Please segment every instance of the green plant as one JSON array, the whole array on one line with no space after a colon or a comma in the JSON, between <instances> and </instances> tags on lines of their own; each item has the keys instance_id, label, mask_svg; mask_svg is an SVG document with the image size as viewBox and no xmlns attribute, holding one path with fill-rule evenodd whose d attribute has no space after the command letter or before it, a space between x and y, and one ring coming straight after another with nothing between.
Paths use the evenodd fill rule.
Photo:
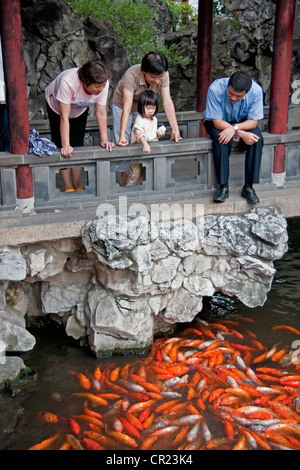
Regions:
<instances>
[{"instance_id":1,"label":"green plant","mask_svg":"<svg viewBox=\"0 0 300 470\"><path fill-rule=\"evenodd\" d=\"M114 27L127 52L129 61L133 63L139 62L141 58L144 54L152 49L155 49L160 35L155 26L155 22L157 14L155 10L151 9L141 0L88 0L65 0L66 3L70 5L76 15L83 20L90 16L100 19L105 22L111 23Z\"/></svg>"},{"instance_id":2,"label":"green plant","mask_svg":"<svg viewBox=\"0 0 300 470\"><path fill-rule=\"evenodd\" d=\"M173 31L177 31L184 28L189 24L197 24L197 10L191 5L190 5L188 1L176 0L166 0L169 8L171 12L173 21Z\"/></svg>"},{"instance_id":3,"label":"green plant","mask_svg":"<svg viewBox=\"0 0 300 470\"><path fill-rule=\"evenodd\" d=\"M166 46L164 40L164 35L157 25L157 11L148 7L147 3L143 0L64 0L72 9L77 16L83 21L90 16L112 24L125 48L127 53L128 59L131 64L139 63L145 54L152 50L159 50L167 57L170 66L177 65L186 66L189 60L181 56L179 45Z\"/></svg>"}]
</instances>

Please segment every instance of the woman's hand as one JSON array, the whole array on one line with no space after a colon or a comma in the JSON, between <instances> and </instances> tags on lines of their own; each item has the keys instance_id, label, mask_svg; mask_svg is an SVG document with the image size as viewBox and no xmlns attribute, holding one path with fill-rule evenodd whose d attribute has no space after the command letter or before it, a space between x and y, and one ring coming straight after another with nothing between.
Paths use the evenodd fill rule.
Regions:
<instances>
[{"instance_id":1,"label":"woman's hand","mask_svg":"<svg viewBox=\"0 0 300 470\"><path fill-rule=\"evenodd\" d=\"M71 158L73 150L73 147L69 145L67 146L65 146L61 148L61 155L66 158Z\"/></svg>"},{"instance_id":2,"label":"woman's hand","mask_svg":"<svg viewBox=\"0 0 300 470\"><path fill-rule=\"evenodd\" d=\"M101 144L101 147L106 149L107 150L112 151L112 148L116 145L112 142L108 141L108 139L104 139L103 141L102 139L100 146Z\"/></svg>"},{"instance_id":3,"label":"woman's hand","mask_svg":"<svg viewBox=\"0 0 300 470\"><path fill-rule=\"evenodd\" d=\"M118 142L118 145L121 146L126 146L130 143L129 142L126 138L121 138L121 136Z\"/></svg>"}]
</instances>

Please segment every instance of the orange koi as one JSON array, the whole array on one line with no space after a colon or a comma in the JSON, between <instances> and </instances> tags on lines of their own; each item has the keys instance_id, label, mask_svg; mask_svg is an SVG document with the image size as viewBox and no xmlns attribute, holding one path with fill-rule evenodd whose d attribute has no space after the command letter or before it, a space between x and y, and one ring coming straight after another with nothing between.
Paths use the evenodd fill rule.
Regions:
<instances>
[{"instance_id":1,"label":"orange koi","mask_svg":"<svg viewBox=\"0 0 300 470\"><path fill-rule=\"evenodd\" d=\"M286 354L286 350L285 349L281 349L281 350L277 352L272 355L271 359L273 362L277 361L281 358Z\"/></svg>"},{"instance_id":2,"label":"orange koi","mask_svg":"<svg viewBox=\"0 0 300 470\"><path fill-rule=\"evenodd\" d=\"M186 437L189 430L189 426L187 425L188 426L183 426L178 433L174 439L173 438L172 444L173 446L177 445L183 441Z\"/></svg>"},{"instance_id":3,"label":"orange koi","mask_svg":"<svg viewBox=\"0 0 300 470\"><path fill-rule=\"evenodd\" d=\"M103 419L101 418L104 416L99 413L95 411L91 410L87 407L87 402L85 402L84 405L84 414L88 415L100 420Z\"/></svg>"},{"instance_id":4,"label":"orange koi","mask_svg":"<svg viewBox=\"0 0 300 470\"><path fill-rule=\"evenodd\" d=\"M141 411L141 412L138 419L139 419L142 424L143 422L143 427L145 422L148 419L151 414L151 410L150 407L148 407Z\"/></svg>"},{"instance_id":5,"label":"orange koi","mask_svg":"<svg viewBox=\"0 0 300 470\"><path fill-rule=\"evenodd\" d=\"M121 432L110 430L109 430L106 428L105 430L108 436L115 440L116 441L124 445L129 447L134 448L138 447L138 445L134 438L133 438L128 435Z\"/></svg>"},{"instance_id":6,"label":"orange koi","mask_svg":"<svg viewBox=\"0 0 300 470\"><path fill-rule=\"evenodd\" d=\"M80 426L74 419L70 418L68 420L70 427L71 430L73 434L78 435L80 432Z\"/></svg>"},{"instance_id":7,"label":"orange koi","mask_svg":"<svg viewBox=\"0 0 300 470\"><path fill-rule=\"evenodd\" d=\"M147 450L151 449L151 448L158 439L158 437L156 436L149 436L144 440L140 446L140 450Z\"/></svg>"},{"instance_id":8,"label":"orange koi","mask_svg":"<svg viewBox=\"0 0 300 470\"><path fill-rule=\"evenodd\" d=\"M150 413L149 416L147 416L144 420L143 416L139 416L141 417L141 421L143 425L144 430L145 429L152 425L154 421L155 417L155 415L154 413ZM146 412L142 412L141 415L144 413ZM149 409L148 409L149 411L151 410Z\"/></svg>"},{"instance_id":9,"label":"orange koi","mask_svg":"<svg viewBox=\"0 0 300 470\"><path fill-rule=\"evenodd\" d=\"M263 380L273 382L280 382L280 378L265 374L257 374L257 378L258 377Z\"/></svg>"},{"instance_id":10,"label":"orange koi","mask_svg":"<svg viewBox=\"0 0 300 470\"><path fill-rule=\"evenodd\" d=\"M254 432L252 430L248 430L249 433L262 448L266 450L271 450L271 448L268 443L264 439L259 436Z\"/></svg>"},{"instance_id":11,"label":"orange koi","mask_svg":"<svg viewBox=\"0 0 300 470\"><path fill-rule=\"evenodd\" d=\"M91 388L91 382L89 378L84 375L84 374L80 372L70 371L71 374L76 376L78 378L79 382L82 387L83 388L87 390Z\"/></svg>"},{"instance_id":12,"label":"orange koi","mask_svg":"<svg viewBox=\"0 0 300 470\"><path fill-rule=\"evenodd\" d=\"M107 400L90 393L73 393L74 396L82 397L85 398L93 403L93 405L98 406L107 406L108 404Z\"/></svg>"},{"instance_id":13,"label":"orange koi","mask_svg":"<svg viewBox=\"0 0 300 470\"><path fill-rule=\"evenodd\" d=\"M205 405L201 397L198 397L196 401L196 405L202 410L205 410Z\"/></svg>"},{"instance_id":14,"label":"orange koi","mask_svg":"<svg viewBox=\"0 0 300 470\"><path fill-rule=\"evenodd\" d=\"M224 388L218 388L214 390L213 390L210 395L209 398L209 402L211 402L215 400L217 398L224 392Z\"/></svg>"},{"instance_id":15,"label":"orange koi","mask_svg":"<svg viewBox=\"0 0 300 470\"><path fill-rule=\"evenodd\" d=\"M120 398L120 395L115 393L98 393L96 396L106 400L116 400Z\"/></svg>"},{"instance_id":16,"label":"orange koi","mask_svg":"<svg viewBox=\"0 0 300 470\"><path fill-rule=\"evenodd\" d=\"M133 425L133 426L139 430L142 430L143 428L143 426L140 420L128 411L125 412L125 417L129 423Z\"/></svg>"},{"instance_id":17,"label":"orange koi","mask_svg":"<svg viewBox=\"0 0 300 470\"><path fill-rule=\"evenodd\" d=\"M240 351L255 351L255 349L254 348L249 346L236 343L231 343L231 346L234 348L239 350Z\"/></svg>"},{"instance_id":18,"label":"orange koi","mask_svg":"<svg viewBox=\"0 0 300 470\"><path fill-rule=\"evenodd\" d=\"M149 408L156 403L156 400L151 400L150 398L150 400L143 402L136 403L130 406L128 410L130 413L141 412L147 408Z\"/></svg>"},{"instance_id":19,"label":"orange koi","mask_svg":"<svg viewBox=\"0 0 300 470\"><path fill-rule=\"evenodd\" d=\"M113 439L108 436L102 434L98 432L92 431L84 431L84 437L90 439L92 439L98 443L106 449L118 449L119 446L117 442Z\"/></svg>"},{"instance_id":20,"label":"orange koi","mask_svg":"<svg viewBox=\"0 0 300 470\"><path fill-rule=\"evenodd\" d=\"M119 376L121 369L121 367L118 367L114 369L110 372L109 377L109 379L113 382L115 382Z\"/></svg>"},{"instance_id":21,"label":"orange koi","mask_svg":"<svg viewBox=\"0 0 300 470\"><path fill-rule=\"evenodd\" d=\"M291 444L288 439L287 439L283 436L271 430L269 430L267 429L264 434L265 434L269 441L271 441L286 447L292 448Z\"/></svg>"},{"instance_id":22,"label":"orange koi","mask_svg":"<svg viewBox=\"0 0 300 470\"><path fill-rule=\"evenodd\" d=\"M172 365L174 366L169 366L167 367L167 371L172 373L173 374L177 376L181 376L188 372L189 371L189 367L188 366L178 365Z\"/></svg>"},{"instance_id":23,"label":"orange koi","mask_svg":"<svg viewBox=\"0 0 300 470\"><path fill-rule=\"evenodd\" d=\"M232 450L246 450L246 437L243 435L241 435L236 443L233 447Z\"/></svg>"},{"instance_id":24,"label":"orange koi","mask_svg":"<svg viewBox=\"0 0 300 470\"><path fill-rule=\"evenodd\" d=\"M226 420L224 422L224 426L225 432L228 438L228 439L233 440L235 435L235 432L233 424L230 421Z\"/></svg>"},{"instance_id":25,"label":"orange koi","mask_svg":"<svg viewBox=\"0 0 300 470\"><path fill-rule=\"evenodd\" d=\"M284 380L280 382L282 383L281 384L286 386L296 388L300 387L300 380Z\"/></svg>"},{"instance_id":26,"label":"orange koi","mask_svg":"<svg viewBox=\"0 0 300 470\"><path fill-rule=\"evenodd\" d=\"M140 437L140 433L139 430L127 421L126 418L120 416L119 418L121 422L126 433L130 436L134 438L138 438Z\"/></svg>"},{"instance_id":27,"label":"orange koi","mask_svg":"<svg viewBox=\"0 0 300 470\"><path fill-rule=\"evenodd\" d=\"M105 383L107 387L108 387L114 392L121 395L129 393L127 392L129 391L125 388L115 383L110 381L110 380L106 378Z\"/></svg>"},{"instance_id":28,"label":"orange koi","mask_svg":"<svg viewBox=\"0 0 300 470\"><path fill-rule=\"evenodd\" d=\"M82 415L71 415L71 418L76 421L76 420L80 420L84 421L88 423L91 423L99 427L103 427L103 422L98 419L92 416L91 416L84 414L80 414Z\"/></svg>"},{"instance_id":29,"label":"orange koi","mask_svg":"<svg viewBox=\"0 0 300 470\"><path fill-rule=\"evenodd\" d=\"M273 331L284 330L288 332L294 333L295 334L300 335L300 331L297 329L293 327L286 325L279 325L272 327L272 329Z\"/></svg>"},{"instance_id":30,"label":"orange koi","mask_svg":"<svg viewBox=\"0 0 300 470\"><path fill-rule=\"evenodd\" d=\"M30 447L28 450L46 450L56 441L60 434L60 432L57 433L51 437L46 439L35 445Z\"/></svg>"},{"instance_id":31,"label":"orange koi","mask_svg":"<svg viewBox=\"0 0 300 470\"><path fill-rule=\"evenodd\" d=\"M157 413L161 413L162 412L166 409L170 409L171 407L179 402L179 400L175 400L170 400L164 403L157 406L154 411Z\"/></svg>"},{"instance_id":32,"label":"orange koi","mask_svg":"<svg viewBox=\"0 0 300 470\"><path fill-rule=\"evenodd\" d=\"M71 446L70 445L66 440L59 448L59 450L69 450Z\"/></svg>"},{"instance_id":33,"label":"orange koi","mask_svg":"<svg viewBox=\"0 0 300 470\"><path fill-rule=\"evenodd\" d=\"M100 368L101 367L98 367L94 370L93 375L94 379L98 381L99 380L101 379L102 374Z\"/></svg>"},{"instance_id":34,"label":"orange koi","mask_svg":"<svg viewBox=\"0 0 300 470\"><path fill-rule=\"evenodd\" d=\"M87 450L107 450L97 442L92 439L91 439L84 437L83 440L82 440Z\"/></svg>"},{"instance_id":35,"label":"orange koi","mask_svg":"<svg viewBox=\"0 0 300 470\"><path fill-rule=\"evenodd\" d=\"M240 339L244 339L244 335L237 331L237 330L230 328L230 333L232 333L232 334Z\"/></svg>"},{"instance_id":36,"label":"orange koi","mask_svg":"<svg viewBox=\"0 0 300 470\"><path fill-rule=\"evenodd\" d=\"M50 412L39 412L38 414L39 418L48 423L57 423L58 421L58 416Z\"/></svg>"},{"instance_id":37,"label":"orange koi","mask_svg":"<svg viewBox=\"0 0 300 470\"><path fill-rule=\"evenodd\" d=\"M249 393L245 390L240 387L232 387L234 388L229 388L225 389L225 392L230 393L230 394L238 396L249 401L251 400L251 397Z\"/></svg>"},{"instance_id":38,"label":"orange koi","mask_svg":"<svg viewBox=\"0 0 300 470\"><path fill-rule=\"evenodd\" d=\"M266 349L259 341L255 339L251 339L250 341L253 346L255 346L256 349L263 351Z\"/></svg>"},{"instance_id":39,"label":"orange koi","mask_svg":"<svg viewBox=\"0 0 300 470\"><path fill-rule=\"evenodd\" d=\"M260 367L255 370L258 372L264 373L268 374L275 375L279 377L281 377L282 376L284 372L282 370L274 368L262 367Z\"/></svg>"}]
</instances>

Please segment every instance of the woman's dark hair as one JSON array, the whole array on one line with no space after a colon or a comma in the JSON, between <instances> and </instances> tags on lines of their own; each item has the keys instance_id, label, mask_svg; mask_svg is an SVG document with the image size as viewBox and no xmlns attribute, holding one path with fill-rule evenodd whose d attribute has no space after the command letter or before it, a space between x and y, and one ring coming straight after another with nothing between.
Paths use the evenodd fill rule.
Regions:
<instances>
[{"instance_id":1,"label":"woman's dark hair","mask_svg":"<svg viewBox=\"0 0 300 470\"><path fill-rule=\"evenodd\" d=\"M150 52L144 56L141 62L141 69L143 72L150 73L154 75L160 75L168 71L168 62L166 58L162 53L158 52Z\"/></svg>"},{"instance_id":2,"label":"woman's dark hair","mask_svg":"<svg viewBox=\"0 0 300 470\"><path fill-rule=\"evenodd\" d=\"M248 74L244 72L238 71L233 74L230 78L228 83L235 91L240 92L246 91L246 93L248 92L252 85L252 79L249 74Z\"/></svg>"},{"instance_id":3,"label":"woman's dark hair","mask_svg":"<svg viewBox=\"0 0 300 470\"><path fill-rule=\"evenodd\" d=\"M106 82L111 76L110 72L108 68L104 63L99 60L93 60L84 64L78 71L78 75L80 80L87 86L91 85L92 83L96 83L101 84Z\"/></svg>"},{"instance_id":4,"label":"woman's dark hair","mask_svg":"<svg viewBox=\"0 0 300 470\"><path fill-rule=\"evenodd\" d=\"M158 111L159 103L158 99L158 95L154 92L150 90L144 90L139 97L138 106L138 112L142 117L144 114L144 108L149 105L152 106L156 106L155 115Z\"/></svg>"}]
</instances>

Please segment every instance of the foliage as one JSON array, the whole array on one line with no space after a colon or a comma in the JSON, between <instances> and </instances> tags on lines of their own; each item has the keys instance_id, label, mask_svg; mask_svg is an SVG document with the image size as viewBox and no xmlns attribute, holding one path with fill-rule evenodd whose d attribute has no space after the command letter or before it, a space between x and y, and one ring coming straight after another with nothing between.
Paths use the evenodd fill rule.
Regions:
<instances>
[{"instance_id":1,"label":"foliage","mask_svg":"<svg viewBox=\"0 0 300 470\"><path fill-rule=\"evenodd\" d=\"M65 0L65 3L69 4L77 16L83 21L90 16L112 24L124 46L127 52L129 60L132 64L138 62L141 56L153 49L156 49L158 41L160 35L154 24L157 14L155 10L149 9L147 5L141 0L88 0Z\"/></svg>"},{"instance_id":2,"label":"foliage","mask_svg":"<svg viewBox=\"0 0 300 470\"><path fill-rule=\"evenodd\" d=\"M183 66L187 64L187 59L182 57L179 49L179 45L172 45L168 49L164 43L163 34L158 28L157 23L157 12L149 7L141 0L73 0L63 0L70 5L74 12L81 20L85 20L89 16L100 19L105 22L111 23L116 31L127 52L129 62L132 64L139 63L145 54L152 50L160 50L168 59L170 66L179 64Z\"/></svg>"},{"instance_id":3,"label":"foliage","mask_svg":"<svg viewBox=\"0 0 300 470\"><path fill-rule=\"evenodd\" d=\"M189 24L197 24L197 9L190 5L188 1L176 0L166 0L169 8L171 12L173 21L173 31L177 31L184 28Z\"/></svg>"}]
</instances>

